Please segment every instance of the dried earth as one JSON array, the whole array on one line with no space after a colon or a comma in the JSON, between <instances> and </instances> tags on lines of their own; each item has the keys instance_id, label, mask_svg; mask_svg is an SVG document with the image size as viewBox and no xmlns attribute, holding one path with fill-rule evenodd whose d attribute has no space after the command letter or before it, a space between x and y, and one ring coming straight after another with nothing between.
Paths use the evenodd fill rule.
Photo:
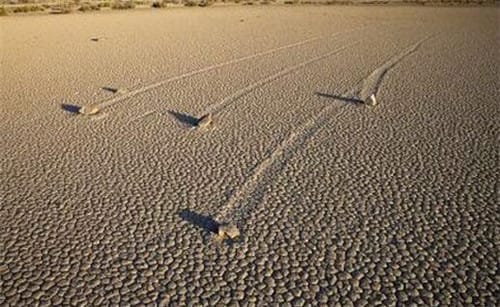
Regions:
<instances>
[{"instance_id":1,"label":"dried earth","mask_svg":"<svg viewBox=\"0 0 500 307\"><path fill-rule=\"evenodd\" d=\"M258 7L220 7L1 18L0 83L0 306L69 305L266 305L270 304L321 305L498 305L499 281L498 139L499 41L498 8L475 8L262 6ZM239 226L237 240L215 241L220 223ZM196 130L200 116L212 114L210 125ZM100 111L93 115L79 114L81 106ZM376 94L376 106L362 103L372 94Z\"/></svg>"}]
</instances>

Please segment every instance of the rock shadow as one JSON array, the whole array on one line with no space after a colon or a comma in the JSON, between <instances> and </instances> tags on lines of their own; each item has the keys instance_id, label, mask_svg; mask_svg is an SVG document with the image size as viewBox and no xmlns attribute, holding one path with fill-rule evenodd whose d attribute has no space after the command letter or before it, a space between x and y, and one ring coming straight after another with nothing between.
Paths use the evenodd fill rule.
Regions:
<instances>
[{"instance_id":1,"label":"rock shadow","mask_svg":"<svg viewBox=\"0 0 500 307\"><path fill-rule=\"evenodd\" d=\"M76 105L68 104L61 104L61 109L62 109L67 112L74 114L79 114L81 107Z\"/></svg>"},{"instance_id":2,"label":"rock shadow","mask_svg":"<svg viewBox=\"0 0 500 307\"><path fill-rule=\"evenodd\" d=\"M114 94L118 92L119 90L118 88L106 87L102 87L101 89L112 93Z\"/></svg>"},{"instance_id":3,"label":"rock shadow","mask_svg":"<svg viewBox=\"0 0 500 307\"><path fill-rule=\"evenodd\" d=\"M179 122L184 125L190 127L194 127L198 125L199 121L199 119L195 117L188 114L175 111L171 110L170 110L167 112Z\"/></svg>"},{"instance_id":4,"label":"rock shadow","mask_svg":"<svg viewBox=\"0 0 500 307\"><path fill-rule=\"evenodd\" d=\"M184 209L185 210L181 210L178 214L180 218L197 227L209 232L216 233L218 232L219 224L219 223L215 221L212 217L199 214L190 210Z\"/></svg>"},{"instance_id":5,"label":"rock shadow","mask_svg":"<svg viewBox=\"0 0 500 307\"><path fill-rule=\"evenodd\" d=\"M94 42L98 42L107 38L103 36L93 36L95 37L91 37L90 40L90 41Z\"/></svg>"},{"instance_id":6,"label":"rock shadow","mask_svg":"<svg viewBox=\"0 0 500 307\"><path fill-rule=\"evenodd\" d=\"M315 95L322 97L339 100L345 102L353 104L363 104L366 103L362 100L357 98L340 96L341 95L329 94L319 92L315 92Z\"/></svg>"}]
</instances>

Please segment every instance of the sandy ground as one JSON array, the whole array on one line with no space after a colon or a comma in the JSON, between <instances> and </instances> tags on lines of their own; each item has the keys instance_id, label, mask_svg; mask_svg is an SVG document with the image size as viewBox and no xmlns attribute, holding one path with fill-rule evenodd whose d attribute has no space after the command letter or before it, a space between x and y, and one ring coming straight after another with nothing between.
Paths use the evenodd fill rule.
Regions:
<instances>
[{"instance_id":1,"label":"sandy ground","mask_svg":"<svg viewBox=\"0 0 500 307\"><path fill-rule=\"evenodd\" d=\"M124 305L264 305L289 302L293 305L428 305L498 305L498 133L499 55L498 9L391 7L241 7L150 10L57 16L8 17L0 20L1 41L0 134L0 305ZM214 239L218 221L237 224L241 231L240 240L219 243ZM205 129L191 129L196 117L212 111L214 124ZM93 118L75 114L76 106L97 105L102 111ZM372 107L359 102L375 91L378 104Z\"/></svg>"}]
</instances>

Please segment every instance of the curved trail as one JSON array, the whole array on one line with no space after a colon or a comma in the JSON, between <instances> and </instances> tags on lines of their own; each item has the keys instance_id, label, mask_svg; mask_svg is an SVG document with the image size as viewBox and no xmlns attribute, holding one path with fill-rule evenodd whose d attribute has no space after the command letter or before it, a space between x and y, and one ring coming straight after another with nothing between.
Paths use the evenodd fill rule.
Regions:
<instances>
[{"instance_id":1,"label":"curved trail","mask_svg":"<svg viewBox=\"0 0 500 307\"><path fill-rule=\"evenodd\" d=\"M286 45L238 58L205 67L200 69L194 70L149 84L138 88L134 90L127 91L114 97L95 103L90 103L88 106L96 107L102 111L104 109L122 101L148 91L169 83L186 78L233 64L274 53L283 50L289 49L310 43L324 38L320 36L318 37L314 37ZM332 34L331 36L334 37L343 33L349 33L360 28L356 28L351 30ZM29 123L40 119L44 119L49 115L46 115L39 118L33 117L29 119ZM62 104L72 104L72 101L63 100ZM137 119L132 119L132 121L136 120ZM43 115L43 112L39 113Z\"/></svg>"},{"instance_id":2,"label":"curved trail","mask_svg":"<svg viewBox=\"0 0 500 307\"><path fill-rule=\"evenodd\" d=\"M159 81L127 92L119 96L92 105L100 109L103 109L111 106L126 99L159 87L169 83L183 79L220 68L226 66L234 64L255 58L275 53L284 50L300 46L326 38L332 38L342 34L350 33L365 28L366 26L338 32L327 36L313 37L305 40L282 46L231 60L188 72Z\"/></svg>"},{"instance_id":3,"label":"curved trail","mask_svg":"<svg viewBox=\"0 0 500 307\"><path fill-rule=\"evenodd\" d=\"M132 97L169 83L199 74L210 71L215 69L245 61L254 58L274 53L283 50L288 49L299 46L321 39L321 37L314 37L305 40L272 49L239 58L216 64L212 65L196 70L191 71L153 83L125 93L123 95L95 104L99 109L103 109L128 98Z\"/></svg>"},{"instance_id":4,"label":"curved trail","mask_svg":"<svg viewBox=\"0 0 500 307\"><path fill-rule=\"evenodd\" d=\"M321 55L292 66L280 71L279 72L253 83L244 88L241 89L228 96L219 102L208 106L203 113L204 114L210 113L215 114L224 110L228 106L235 102L238 99L247 94L255 89L289 74L315 62L319 61L331 56L335 55L360 42L358 41L341 47ZM149 111L131 120L129 123L140 119L150 115L154 113L154 111ZM194 126L190 128L190 132L194 130L198 127Z\"/></svg>"},{"instance_id":5,"label":"curved trail","mask_svg":"<svg viewBox=\"0 0 500 307\"><path fill-rule=\"evenodd\" d=\"M405 58L416 51L420 46L424 42L432 37L432 35L419 41L413 45L407 48L402 52L392 58L371 73L363 82L362 87L359 93L359 99L365 101L369 96L373 94L377 94L381 84L382 80L387 72Z\"/></svg>"},{"instance_id":6,"label":"curved trail","mask_svg":"<svg viewBox=\"0 0 500 307\"><path fill-rule=\"evenodd\" d=\"M270 168L278 162L282 162L284 154L291 149L298 147L305 143L307 139L313 135L329 117L327 117L329 110L333 109L333 105L329 105L321 110L317 115L308 120L297 128L274 149L271 154L259 163L255 168L252 174L245 182L242 187L232 195L222 210L215 217L216 220L220 222L229 222L227 221L239 222L239 220L230 219L236 216L236 210L241 211L248 212L249 208L238 208L237 204L248 197L257 187L259 185L260 177ZM338 117L343 114L347 106L348 105L344 105L334 118ZM242 216L241 212L238 216Z\"/></svg>"},{"instance_id":7,"label":"curved trail","mask_svg":"<svg viewBox=\"0 0 500 307\"><path fill-rule=\"evenodd\" d=\"M221 101L211 105L206 109L205 108L204 114L209 113L217 113L221 111L231 104L236 100L241 97L259 87L296 71L308 65L339 53L350 47L359 43L359 41L335 49L331 51L300 63L287 68L267 77L247 86L247 87L241 89L226 97Z\"/></svg>"},{"instance_id":8,"label":"curved trail","mask_svg":"<svg viewBox=\"0 0 500 307\"><path fill-rule=\"evenodd\" d=\"M222 209L214 218L219 222L230 222L238 224L252 208L238 205L250 196L259 186L261 177L271 168L279 163L284 163L286 160L286 154L292 154L294 149L298 148L307 142L307 140L319 130L327 120L331 119L328 114L335 109L338 110L338 105L332 104L324 107L317 114L299 126L272 151L270 155L260 162L255 168L253 172L240 189L239 189L231 196L226 204ZM370 90L378 90L383 77L389 70L406 57L416 51L423 42L430 38L430 35L407 48L398 54L392 57L376 69L368 76L359 83L362 84L361 89L354 89L344 94L347 97L355 98L356 93L365 93ZM347 110L355 106L350 105L342 105L338 113L333 118L340 117Z\"/></svg>"},{"instance_id":9,"label":"curved trail","mask_svg":"<svg viewBox=\"0 0 500 307\"><path fill-rule=\"evenodd\" d=\"M208 113L217 114L233 103L238 99L252 91L264 85L296 71L306 66L329 57L337 54L359 43L361 41L356 41L315 57L289 67L269 76L259 80L231 94L220 101L210 105L200 114L203 115ZM140 119L151 114L156 111L148 111L143 114L130 120L129 123Z\"/></svg>"}]
</instances>

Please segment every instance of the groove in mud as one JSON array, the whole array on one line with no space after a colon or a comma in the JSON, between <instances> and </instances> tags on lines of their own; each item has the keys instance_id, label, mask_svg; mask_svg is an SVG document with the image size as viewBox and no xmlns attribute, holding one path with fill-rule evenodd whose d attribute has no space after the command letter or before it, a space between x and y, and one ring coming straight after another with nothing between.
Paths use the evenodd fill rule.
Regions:
<instances>
[{"instance_id":1,"label":"groove in mud","mask_svg":"<svg viewBox=\"0 0 500 307\"><path fill-rule=\"evenodd\" d=\"M432 36L428 36L409 47L399 54L394 56L372 72L367 78L363 80L362 88L359 93L359 97L362 101L366 101L372 94L376 95L380 87L382 81L386 73L397 64L405 58L416 51L420 46L424 42Z\"/></svg>"},{"instance_id":2,"label":"groove in mud","mask_svg":"<svg viewBox=\"0 0 500 307\"><path fill-rule=\"evenodd\" d=\"M153 111L148 111L139 116L138 116L134 118L129 121L129 124L136 121L152 115L156 112L152 110Z\"/></svg>"},{"instance_id":3,"label":"groove in mud","mask_svg":"<svg viewBox=\"0 0 500 307\"><path fill-rule=\"evenodd\" d=\"M116 103L126 99L137 95L169 83L209 71L226 66L258 57L274 53L283 50L288 49L306 44L320 39L320 37L315 37L294 43L276 48L235 59L225 62L216 64L192 71L176 76L150 84L129 92L121 96L107 100L97 105L102 108L108 107Z\"/></svg>"},{"instance_id":4,"label":"groove in mud","mask_svg":"<svg viewBox=\"0 0 500 307\"><path fill-rule=\"evenodd\" d=\"M226 66L234 64L255 58L275 53L284 50L304 45L327 37L312 37L308 39L279 47L231 60L225 62L212 65L196 70L191 71L183 74L165 79L139 88L128 92L120 96L96 104L94 105L100 109L106 108L126 99L159 87L166 84L196 75L217 69ZM364 26L344 31L337 32L327 36L328 38L332 38L342 34L354 32L365 28Z\"/></svg>"},{"instance_id":5,"label":"groove in mud","mask_svg":"<svg viewBox=\"0 0 500 307\"><path fill-rule=\"evenodd\" d=\"M330 118L329 113L334 110L339 110L338 105L333 104L323 107L317 114L299 126L272 151L270 155L262 160L255 168L253 172L240 189L233 194L221 211L216 216L217 221L231 222L234 224L243 223L245 215L253 208L238 205L251 195L259 186L261 177L271 168L278 163L284 163L286 160L286 153L291 154L300 147L304 145L323 125ZM378 68L376 69L362 82L363 86L360 91L355 89L341 96L346 97L354 98L356 92L360 92L364 93L365 88L374 82L376 86L380 86L380 81L385 73L410 54L416 51L419 46L430 37L427 37L406 49L402 52L391 58ZM340 117L346 110L356 107L358 105L344 104L334 118Z\"/></svg>"},{"instance_id":6,"label":"groove in mud","mask_svg":"<svg viewBox=\"0 0 500 307\"><path fill-rule=\"evenodd\" d=\"M255 168L253 173L244 184L242 188L236 191L231 197L220 213L216 217L216 221L231 221L237 223L234 219L235 215L242 216L241 212L237 213L236 211L243 211L248 212L250 208L237 208L237 204L242 202L246 198L258 187L260 178L268 169L279 162L284 162L283 156L292 149L299 147L306 142L308 138L314 134L322 125L326 120L331 118L327 117L329 109L333 109L334 105L328 105L319 112L318 115L310 119L298 127L272 151L270 155L259 163ZM339 112L335 117L339 116L344 112ZM343 105L343 110L350 105Z\"/></svg>"},{"instance_id":7,"label":"groove in mud","mask_svg":"<svg viewBox=\"0 0 500 307\"><path fill-rule=\"evenodd\" d=\"M204 111L204 114L211 113L217 113L221 111L236 100L241 97L259 87L265 84L273 81L300 69L308 65L339 53L352 46L359 42L355 42L348 45L341 47L329 52L313 58L290 67L286 69L282 70L277 73L260 80L228 96L221 101L210 106Z\"/></svg>"}]
</instances>

